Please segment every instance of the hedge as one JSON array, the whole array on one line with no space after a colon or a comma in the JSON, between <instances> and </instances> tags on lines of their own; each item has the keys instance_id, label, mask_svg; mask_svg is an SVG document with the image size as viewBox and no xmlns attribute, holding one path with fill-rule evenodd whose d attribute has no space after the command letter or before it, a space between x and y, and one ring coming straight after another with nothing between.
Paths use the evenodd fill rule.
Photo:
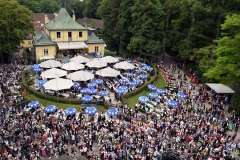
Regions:
<instances>
[{"instance_id":1,"label":"hedge","mask_svg":"<svg viewBox=\"0 0 240 160\"><path fill-rule=\"evenodd\" d=\"M83 102L81 100L77 99L64 98L52 96L42 93L38 91L37 91L31 87L29 86L28 85L26 81L26 73L30 71L25 70L27 71L23 71L22 74L22 84L24 88L26 88L29 93L33 94L38 97L44 99L46 99L50 101L62 103L71 104L78 104L76 105L80 104L79 105Z\"/></svg>"},{"instance_id":2,"label":"hedge","mask_svg":"<svg viewBox=\"0 0 240 160\"><path fill-rule=\"evenodd\" d=\"M154 75L150 77L152 77L152 78L144 84L137 89L133 91L123 95L121 95L121 100L125 105L126 103L126 99L128 99L138 94L144 90L148 89L148 85L153 83L153 82L157 80L158 74L156 73L158 73L155 66L149 62L145 62L154 69L152 71L151 75L152 74Z\"/></svg>"}]
</instances>

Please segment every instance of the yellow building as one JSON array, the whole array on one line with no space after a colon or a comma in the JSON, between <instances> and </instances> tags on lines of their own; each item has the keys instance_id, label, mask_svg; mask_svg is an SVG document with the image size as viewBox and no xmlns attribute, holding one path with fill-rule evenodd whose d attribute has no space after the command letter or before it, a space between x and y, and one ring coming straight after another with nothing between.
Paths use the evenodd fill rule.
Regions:
<instances>
[{"instance_id":1,"label":"yellow building","mask_svg":"<svg viewBox=\"0 0 240 160\"><path fill-rule=\"evenodd\" d=\"M24 39L23 42L19 45L23 48L31 48L33 46L32 41L32 35L30 34L26 37L25 41Z\"/></svg>"},{"instance_id":2,"label":"yellow building","mask_svg":"<svg viewBox=\"0 0 240 160\"><path fill-rule=\"evenodd\" d=\"M62 8L59 13L55 18L44 25L44 32L39 29L35 32L35 36L33 38L33 43L34 49L36 56L36 60L40 59L44 56L56 56L57 53L71 53L73 54L81 52L91 53L94 52L99 53L104 53L104 49L105 43L104 41L100 39L93 33L89 36L88 33L88 29L82 26L75 21L75 15L73 15L73 19L66 10L67 9Z\"/></svg>"}]
</instances>

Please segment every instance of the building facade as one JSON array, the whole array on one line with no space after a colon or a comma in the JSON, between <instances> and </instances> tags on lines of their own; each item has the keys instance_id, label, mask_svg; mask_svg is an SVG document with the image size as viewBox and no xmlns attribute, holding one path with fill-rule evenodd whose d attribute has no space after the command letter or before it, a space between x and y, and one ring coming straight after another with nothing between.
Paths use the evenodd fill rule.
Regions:
<instances>
[{"instance_id":1,"label":"building facade","mask_svg":"<svg viewBox=\"0 0 240 160\"><path fill-rule=\"evenodd\" d=\"M105 42L97 37L93 32L91 35L88 35L88 29L79 24L75 20L75 15L73 15L73 19L63 7L58 14L51 21L45 20L46 23L43 30L38 28L33 37L32 45L36 56L36 60L38 60L45 56L55 56L59 53L78 53L82 52L89 53L95 52L99 54L104 53L105 47Z\"/></svg>"}]
</instances>

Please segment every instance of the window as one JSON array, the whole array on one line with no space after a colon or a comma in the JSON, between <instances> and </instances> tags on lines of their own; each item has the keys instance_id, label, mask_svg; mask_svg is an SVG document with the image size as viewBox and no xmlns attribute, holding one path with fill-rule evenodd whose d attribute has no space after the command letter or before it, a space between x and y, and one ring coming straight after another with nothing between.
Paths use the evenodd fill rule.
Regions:
<instances>
[{"instance_id":1,"label":"window","mask_svg":"<svg viewBox=\"0 0 240 160\"><path fill-rule=\"evenodd\" d=\"M44 49L44 56L47 56L48 54L48 49Z\"/></svg>"},{"instance_id":2,"label":"window","mask_svg":"<svg viewBox=\"0 0 240 160\"><path fill-rule=\"evenodd\" d=\"M79 37L82 37L82 32L79 32Z\"/></svg>"},{"instance_id":3,"label":"window","mask_svg":"<svg viewBox=\"0 0 240 160\"><path fill-rule=\"evenodd\" d=\"M28 41L28 44L31 45L31 41Z\"/></svg>"},{"instance_id":4,"label":"window","mask_svg":"<svg viewBox=\"0 0 240 160\"><path fill-rule=\"evenodd\" d=\"M61 38L61 32L57 32L57 38Z\"/></svg>"},{"instance_id":5,"label":"window","mask_svg":"<svg viewBox=\"0 0 240 160\"><path fill-rule=\"evenodd\" d=\"M95 47L95 52L98 53L98 46Z\"/></svg>"}]
</instances>

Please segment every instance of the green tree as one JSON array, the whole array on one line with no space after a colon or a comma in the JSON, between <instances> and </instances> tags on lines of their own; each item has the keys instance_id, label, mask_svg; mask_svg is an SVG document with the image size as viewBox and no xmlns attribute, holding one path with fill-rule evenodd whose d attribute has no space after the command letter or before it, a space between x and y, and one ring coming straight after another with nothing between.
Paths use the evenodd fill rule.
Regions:
<instances>
[{"instance_id":1,"label":"green tree","mask_svg":"<svg viewBox=\"0 0 240 160\"><path fill-rule=\"evenodd\" d=\"M107 42L107 46L109 50L116 51L118 51L119 47L119 37L118 32L115 28L118 21L119 9L122 0L114 0L116 1L108 0L102 0L99 7L98 6L97 14L98 14L101 19L102 17L104 27L103 28L101 32L101 35L103 39Z\"/></svg>"},{"instance_id":2,"label":"green tree","mask_svg":"<svg viewBox=\"0 0 240 160\"><path fill-rule=\"evenodd\" d=\"M67 9L68 13L72 13L72 9L74 12L76 17L76 21L78 18L82 18L83 17L82 13L84 8L84 4L83 1L75 0L71 0L67 3L66 7L66 11Z\"/></svg>"},{"instance_id":3,"label":"green tree","mask_svg":"<svg viewBox=\"0 0 240 160\"><path fill-rule=\"evenodd\" d=\"M0 48L3 52L8 53L12 53L17 50L17 46L25 39L28 34L33 33L34 29L33 24L33 12L28 9L28 8L24 6L19 4L16 0L0 0L0 33L1 37L0 42Z\"/></svg>"},{"instance_id":4,"label":"green tree","mask_svg":"<svg viewBox=\"0 0 240 160\"><path fill-rule=\"evenodd\" d=\"M231 16L226 16L226 20L225 20L224 24L221 25L222 33L221 32L222 37L218 40L216 40L217 46L216 51L217 59L214 67L208 70L204 75L207 77L218 80L218 81L226 84L233 85L238 84L240 80L240 62L239 64L240 58L239 54L240 46L240 32L239 34L240 26L240 15L235 14Z\"/></svg>"},{"instance_id":5,"label":"green tree","mask_svg":"<svg viewBox=\"0 0 240 160\"><path fill-rule=\"evenodd\" d=\"M30 0L32 1L26 0L18 0L18 3L22 5L24 5L33 12L35 13L39 13L41 10L40 9L40 5L38 0Z\"/></svg>"},{"instance_id":6,"label":"green tree","mask_svg":"<svg viewBox=\"0 0 240 160\"><path fill-rule=\"evenodd\" d=\"M132 21L131 25L129 29L133 35L130 40L130 42L127 47L128 50L133 53L140 52L140 53L149 51L149 53L154 54L161 52L162 46L160 42L162 40L163 36L164 22L165 18L164 17L164 13L162 9L162 6L159 0L136 0L132 8L131 13Z\"/></svg>"},{"instance_id":7,"label":"green tree","mask_svg":"<svg viewBox=\"0 0 240 160\"><path fill-rule=\"evenodd\" d=\"M90 18L99 18L97 14L97 10L100 4L100 2L103 0L84 0L84 4L85 4L83 12L83 16Z\"/></svg>"},{"instance_id":8,"label":"green tree","mask_svg":"<svg viewBox=\"0 0 240 160\"><path fill-rule=\"evenodd\" d=\"M60 8L61 8L57 1L53 0L41 0L40 2L40 6L41 12L48 13L54 13L59 12Z\"/></svg>"}]
</instances>

